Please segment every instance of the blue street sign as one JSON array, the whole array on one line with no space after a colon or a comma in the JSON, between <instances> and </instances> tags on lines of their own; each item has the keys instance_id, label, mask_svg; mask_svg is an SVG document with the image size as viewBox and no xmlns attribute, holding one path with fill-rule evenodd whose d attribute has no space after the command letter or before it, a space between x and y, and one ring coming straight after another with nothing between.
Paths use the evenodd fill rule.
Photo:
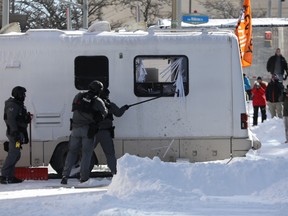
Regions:
<instances>
[{"instance_id":1,"label":"blue street sign","mask_svg":"<svg viewBox=\"0 0 288 216\"><path fill-rule=\"evenodd\" d=\"M182 17L182 21L188 23L207 23L209 20L208 16L204 15L195 15L190 14L186 15L183 15Z\"/></svg>"}]
</instances>

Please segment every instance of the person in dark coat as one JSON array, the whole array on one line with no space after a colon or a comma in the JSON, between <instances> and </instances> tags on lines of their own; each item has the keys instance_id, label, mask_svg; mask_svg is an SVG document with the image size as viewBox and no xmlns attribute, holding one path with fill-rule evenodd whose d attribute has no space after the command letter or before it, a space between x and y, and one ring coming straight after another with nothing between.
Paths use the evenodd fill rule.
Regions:
<instances>
[{"instance_id":1,"label":"person in dark coat","mask_svg":"<svg viewBox=\"0 0 288 216\"><path fill-rule=\"evenodd\" d=\"M271 75L273 74L277 74L279 81L282 82L282 81L287 79L287 63L286 59L282 56L280 48L277 48L275 52L275 55L271 56L268 60L266 66L267 71L271 73Z\"/></svg>"},{"instance_id":2,"label":"person in dark coat","mask_svg":"<svg viewBox=\"0 0 288 216\"><path fill-rule=\"evenodd\" d=\"M271 80L268 84L266 91L266 99L268 103L269 110L271 115L271 118L273 118L276 116L280 118L284 117L283 116L282 100L281 99L283 96L284 87L282 83L280 82L279 81L277 74L273 74Z\"/></svg>"},{"instance_id":3,"label":"person in dark coat","mask_svg":"<svg viewBox=\"0 0 288 216\"><path fill-rule=\"evenodd\" d=\"M72 129L69 142L69 150L66 159L64 168L62 173L62 177L61 184L67 184L70 173L73 166L77 160L79 152L82 152L81 158L80 171L80 183L83 183L89 180L90 174L90 164L92 156L94 149L93 141L97 130L97 124L107 116L108 111L104 103L100 97L99 98L100 93L103 89L103 84L99 81L95 80L89 84L89 88L88 92L81 92L77 94L74 98L72 106L73 115L72 120Z\"/></svg>"},{"instance_id":4,"label":"person in dark coat","mask_svg":"<svg viewBox=\"0 0 288 216\"><path fill-rule=\"evenodd\" d=\"M285 143L288 143L288 86L287 84L286 89L284 93L283 106L283 117L285 132L285 137L286 139Z\"/></svg>"},{"instance_id":5,"label":"person in dark coat","mask_svg":"<svg viewBox=\"0 0 288 216\"><path fill-rule=\"evenodd\" d=\"M108 167L111 171L112 175L116 174L117 172L117 160L116 160L114 144L113 140L114 136L113 115L117 117L121 117L129 107L128 105L125 105L120 108L114 103L109 100L109 95L110 91L106 88L107 89L104 89L100 96L103 100L105 104L108 109L108 114L104 120L99 123L99 129L96 135L94 143L94 147L96 148L98 144L99 143L100 143L106 158Z\"/></svg>"},{"instance_id":6,"label":"person in dark coat","mask_svg":"<svg viewBox=\"0 0 288 216\"><path fill-rule=\"evenodd\" d=\"M26 89L21 86L16 86L12 91L12 97L5 101L4 114L4 120L7 126L6 135L9 141L8 150L7 148L8 154L3 164L1 171L1 184L20 183L24 180L16 178L14 173L15 171L15 166L21 156L21 149L22 144L25 144L29 142L27 130L28 125L31 121L31 117L29 111L28 113L24 105L24 101L26 96Z\"/></svg>"},{"instance_id":7,"label":"person in dark coat","mask_svg":"<svg viewBox=\"0 0 288 216\"><path fill-rule=\"evenodd\" d=\"M259 125L258 124L258 112L260 108L261 114L262 122L267 119L266 110L266 98L265 91L266 93L267 84L264 82L263 82L261 77L258 77L257 80L254 85L252 91L253 98L252 100L254 112L253 117L253 126Z\"/></svg>"}]
</instances>

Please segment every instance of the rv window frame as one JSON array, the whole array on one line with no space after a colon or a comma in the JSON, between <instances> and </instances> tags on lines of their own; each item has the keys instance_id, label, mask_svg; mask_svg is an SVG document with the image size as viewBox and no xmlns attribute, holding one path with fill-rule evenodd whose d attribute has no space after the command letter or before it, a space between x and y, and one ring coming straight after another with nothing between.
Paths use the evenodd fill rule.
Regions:
<instances>
[{"instance_id":1,"label":"rv window frame","mask_svg":"<svg viewBox=\"0 0 288 216\"><path fill-rule=\"evenodd\" d=\"M76 89L81 91L82 90L88 90L88 86L92 81L97 80L103 83L104 87L107 88L109 87L109 59L108 57L103 55L87 56L82 55L80 56L75 57L74 62L74 84ZM80 63L87 63L88 60L89 62L90 67L88 69L88 74L87 71L87 65L83 66L83 64L81 68ZM85 73L82 73L83 69L84 67ZM101 64L98 63L101 62Z\"/></svg>"},{"instance_id":2,"label":"rv window frame","mask_svg":"<svg viewBox=\"0 0 288 216\"><path fill-rule=\"evenodd\" d=\"M167 87L171 90L176 87L174 86L175 81L167 82L160 81L150 82L152 81L144 82L139 82L138 80L140 76L137 68L139 64L139 59L142 58L147 60L148 59L154 60L161 59L166 60L174 58L183 58L186 60L185 63L185 76L186 74L185 81L183 82L185 94L186 97L189 93L189 60L187 56L183 55L137 55L134 59L133 63L134 85L134 94L138 97L153 97L157 96L166 97L173 97L175 96L175 92L164 92L165 87ZM157 69L157 67L152 68L146 67L145 66L145 70L148 69L150 70ZM152 89L154 88L158 90L159 91L153 91ZM158 71L158 77L160 72L162 71ZM144 90L146 92L143 92L143 88Z\"/></svg>"}]
</instances>

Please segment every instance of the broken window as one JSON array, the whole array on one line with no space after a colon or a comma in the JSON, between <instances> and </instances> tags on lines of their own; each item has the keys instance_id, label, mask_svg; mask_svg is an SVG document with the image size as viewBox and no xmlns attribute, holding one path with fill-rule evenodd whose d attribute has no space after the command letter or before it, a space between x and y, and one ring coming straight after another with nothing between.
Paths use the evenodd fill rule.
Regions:
<instances>
[{"instance_id":1,"label":"broken window","mask_svg":"<svg viewBox=\"0 0 288 216\"><path fill-rule=\"evenodd\" d=\"M137 56L134 60L134 92L136 96L145 97L161 96L180 97L185 97L188 93L188 58L185 56Z\"/></svg>"}]
</instances>

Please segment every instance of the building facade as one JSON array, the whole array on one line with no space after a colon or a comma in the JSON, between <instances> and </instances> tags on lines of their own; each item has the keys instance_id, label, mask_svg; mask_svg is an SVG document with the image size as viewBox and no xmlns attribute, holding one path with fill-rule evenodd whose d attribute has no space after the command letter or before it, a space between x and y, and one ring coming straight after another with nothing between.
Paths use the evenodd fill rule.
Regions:
<instances>
[{"instance_id":1,"label":"building facade","mask_svg":"<svg viewBox=\"0 0 288 216\"><path fill-rule=\"evenodd\" d=\"M279 0L251 0L251 4L252 12L256 14L264 14L264 17L288 17L288 0L283 1ZM104 17L103 15L104 20L110 21L112 23L116 21L120 21L125 24L129 24L135 22L136 22L136 17L132 15L128 9L124 10L118 7L113 9L109 8L104 10ZM185 14L197 12L198 14L202 14L206 15L211 18L223 18L208 13L206 8L199 3L203 3L207 1L219 1L217 0L181 0L182 10L182 14ZM171 5L163 8L161 12L164 18L166 14L171 17L172 10ZM238 4L240 9L242 0L227 0L227 2L234 3L236 7ZM117 11L117 13L114 12ZM240 10L239 13L240 15Z\"/></svg>"}]
</instances>

